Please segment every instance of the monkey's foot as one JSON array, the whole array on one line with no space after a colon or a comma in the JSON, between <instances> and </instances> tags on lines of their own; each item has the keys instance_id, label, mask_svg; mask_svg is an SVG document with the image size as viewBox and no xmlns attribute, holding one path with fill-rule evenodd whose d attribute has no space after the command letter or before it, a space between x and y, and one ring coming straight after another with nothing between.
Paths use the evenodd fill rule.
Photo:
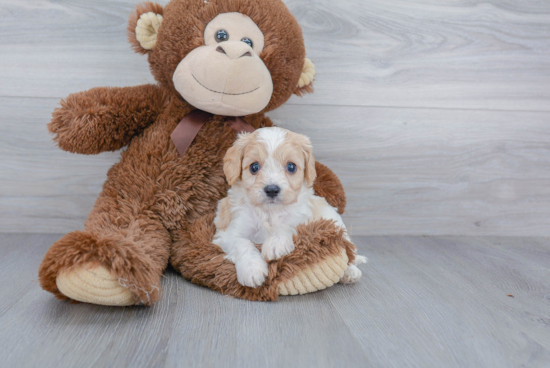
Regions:
<instances>
[{"instance_id":1,"label":"monkey's foot","mask_svg":"<svg viewBox=\"0 0 550 368\"><path fill-rule=\"evenodd\" d=\"M292 279L282 282L278 286L278 295L293 295L304 294L324 289L332 286L340 281L344 275L347 268L348 258L344 248L339 255L331 256L320 262L314 265L307 266L296 274Z\"/></svg>"},{"instance_id":2,"label":"monkey's foot","mask_svg":"<svg viewBox=\"0 0 550 368\"><path fill-rule=\"evenodd\" d=\"M58 288L61 293L70 298L77 301L94 304L112 306L127 306L136 304L136 299L134 293L129 289L121 285L118 277L112 275L110 271L102 265L85 264L81 266L75 266L59 274L56 279L56 283Z\"/></svg>"}]
</instances>

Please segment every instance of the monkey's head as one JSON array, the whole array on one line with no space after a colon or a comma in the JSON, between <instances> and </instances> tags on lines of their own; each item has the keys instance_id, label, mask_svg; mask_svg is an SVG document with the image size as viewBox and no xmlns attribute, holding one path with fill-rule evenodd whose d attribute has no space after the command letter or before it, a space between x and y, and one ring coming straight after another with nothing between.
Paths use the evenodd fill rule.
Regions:
<instances>
[{"instance_id":1,"label":"monkey's head","mask_svg":"<svg viewBox=\"0 0 550 368\"><path fill-rule=\"evenodd\" d=\"M311 91L315 69L310 60L305 57L305 48L301 29L296 20L281 0L173 0L164 7L148 2L137 6L136 12L131 15L128 29L130 41L137 52L147 54L153 75L160 84L180 94L188 103L197 108L217 115L242 116L273 110L288 100L293 93L300 95Z\"/></svg>"}]
</instances>

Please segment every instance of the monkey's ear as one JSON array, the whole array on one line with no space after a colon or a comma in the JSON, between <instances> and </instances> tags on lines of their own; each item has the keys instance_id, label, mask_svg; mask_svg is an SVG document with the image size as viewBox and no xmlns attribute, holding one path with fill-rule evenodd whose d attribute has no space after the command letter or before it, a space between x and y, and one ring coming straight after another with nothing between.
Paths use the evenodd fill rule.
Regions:
<instances>
[{"instance_id":1,"label":"monkey's ear","mask_svg":"<svg viewBox=\"0 0 550 368\"><path fill-rule=\"evenodd\" d=\"M134 51L143 54L150 52L155 47L157 39L157 33L163 19L163 7L158 4L150 2L146 2L136 6L136 11L130 15L128 29L128 39Z\"/></svg>"},{"instance_id":2,"label":"monkey's ear","mask_svg":"<svg viewBox=\"0 0 550 368\"><path fill-rule=\"evenodd\" d=\"M313 81L316 74L315 66L311 60L305 57L303 69L296 89L294 93L299 96L301 96L307 93L313 93Z\"/></svg>"}]
</instances>

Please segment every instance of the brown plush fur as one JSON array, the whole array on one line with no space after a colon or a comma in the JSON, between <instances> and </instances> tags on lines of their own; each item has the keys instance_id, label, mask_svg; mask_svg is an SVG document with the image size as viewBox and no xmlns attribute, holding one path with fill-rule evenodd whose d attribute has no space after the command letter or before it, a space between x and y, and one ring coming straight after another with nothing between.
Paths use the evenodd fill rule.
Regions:
<instances>
[{"instance_id":1,"label":"brown plush fur","mask_svg":"<svg viewBox=\"0 0 550 368\"><path fill-rule=\"evenodd\" d=\"M167 90L154 85L142 85L142 86L118 88L106 87L94 88L88 91L73 94L61 101L61 107L54 110L52 122L47 126L51 133L55 134L55 140L62 149L73 153L92 154L117 150L127 145L133 137L155 121L161 112L165 110L169 94Z\"/></svg>"},{"instance_id":2,"label":"brown plush fur","mask_svg":"<svg viewBox=\"0 0 550 368\"><path fill-rule=\"evenodd\" d=\"M298 87L295 91L294 93L300 97L304 96L305 94L312 93L314 92L314 88L312 84L312 83L309 84L302 87Z\"/></svg>"},{"instance_id":3,"label":"brown plush fur","mask_svg":"<svg viewBox=\"0 0 550 368\"><path fill-rule=\"evenodd\" d=\"M126 147L119 162L109 170L105 184L85 225L85 229L67 234L51 247L40 266L39 275L41 286L59 298L66 299L57 289L56 276L79 264L99 263L111 270L133 292L140 303L150 305L159 299L159 279L171 256L174 267L194 282L231 295L257 300L274 300L273 289L277 280L288 278L302 266L318 260L342 246L351 249L334 226L326 223L302 227L296 240L298 252L270 265L269 282L255 290L245 290L237 284L234 266L227 263L211 243L212 221L217 203L229 189L223 173L223 156L237 138L224 117L215 116L205 124L183 158L178 153L169 136L182 118L194 109L178 95L170 79L179 61L190 51L202 42L202 33L206 24L220 12L238 11L250 16L265 34L266 46L261 56L273 76L275 92L265 112L278 107L295 92L305 54L301 31L296 21L280 0L210 0L208 4L201 0L174 0L163 9L164 18L155 50L147 52L151 69L159 84L120 88L98 88L70 95L54 113L49 128L60 148L70 152L93 154ZM344 191L338 178L325 166L316 164L318 177L314 186L316 193L343 212L345 204ZM255 127L272 126L272 121L261 112L244 118ZM130 28L141 13L147 11L163 11L159 5L144 4L130 20Z\"/></svg>"},{"instance_id":4,"label":"brown plush fur","mask_svg":"<svg viewBox=\"0 0 550 368\"><path fill-rule=\"evenodd\" d=\"M317 176L314 187L315 193L317 195L326 198L329 204L337 208L339 214L343 214L346 206L346 197L341 183L339 179L329 168L322 164L316 161L316 170Z\"/></svg>"}]
</instances>

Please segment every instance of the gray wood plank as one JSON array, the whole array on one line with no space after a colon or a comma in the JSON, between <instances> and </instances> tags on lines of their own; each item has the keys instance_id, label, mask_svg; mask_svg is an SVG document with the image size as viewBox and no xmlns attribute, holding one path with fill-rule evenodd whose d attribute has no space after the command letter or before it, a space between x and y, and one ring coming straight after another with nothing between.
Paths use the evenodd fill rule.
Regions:
<instances>
[{"instance_id":1,"label":"gray wood plank","mask_svg":"<svg viewBox=\"0 0 550 368\"><path fill-rule=\"evenodd\" d=\"M14 2L2 0L0 6L3 23L0 27L0 41L3 51L0 55L0 96L65 97L70 93L76 92L98 86L123 86L147 83L154 81L149 71L146 57L134 54L126 40L126 29L128 17L139 1L127 0L106 1L98 0L91 2L83 0L75 1L36 1L26 0Z\"/></svg>"},{"instance_id":2,"label":"gray wood plank","mask_svg":"<svg viewBox=\"0 0 550 368\"><path fill-rule=\"evenodd\" d=\"M3 347L1 353L4 367L93 367L126 366L154 367L162 366L165 358L163 349L171 333L170 321L175 310L174 305L169 303L171 289L170 284L181 280L174 278L162 282L167 291L166 299L150 308L113 308L80 304L72 304L55 300L51 296L40 290L24 295L0 321L0 337Z\"/></svg>"},{"instance_id":3,"label":"gray wood plank","mask_svg":"<svg viewBox=\"0 0 550 368\"><path fill-rule=\"evenodd\" d=\"M462 0L449 3L424 0L414 2L399 0L340 1L318 0L288 0L287 4L303 27L309 56L316 64L318 72L315 94L303 99L293 98L290 104L302 104L460 108L520 110L549 110L550 82L550 3L542 1L478 0ZM0 6L2 21L0 28L0 96L64 97L70 93L102 85L121 86L139 84L152 81L145 57L134 54L127 43L125 29L128 16L135 4L135 0L58 1L2 0Z\"/></svg>"},{"instance_id":4,"label":"gray wood plank","mask_svg":"<svg viewBox=\"0 0 550 368\"><path fill-rule=\"evenodd\" d=\"M0 239L0 280L3 280L0 284L0 318L31 290L37 291L38 279L38 267L44 255L44 250L48 249L51 244L57 240L60 236L56 234L1 234Z\"/></svg>"},{"instance_id":5,"label":"gray wood plank","mask_svg":"<svg viewBox=\"0 0 550 368\"><path fill-rule=\"evenodd\" d=\"M0 359L3 367L94 367L117 366L155 367L174 366L182 367L227 366L250 367L333 367L356 366L399 367L515 367L520 366L545 367L550 359L550 310L548 306L550 267L550 238L438 237L354 237L361 253L368 255L370 263L362 267L364 277L356 285L337 285L327 290L309 295L283 298L273 303L248 302L223 296L210 290L192 285L170 270L162 280L163 299L153 307L113 308L63 302L41 290L35 281L37 268L43 254L59 234L0 234L0 276L6 282L0 283Z\"/></svg>"},{"instance_id":6,"label":"gray wood plank","mask_svg":"<svg viewBox=\"0 0 550 368\"><path fill-rule=\"evenodd\" d=\"M370 262L365 273L366 279L350 288L338 288L327 295L334 306L375 366L386 367L548 367L550 360L550 309L548 304L550 292L550 240L546 238L537 239L523 238L408 237L369 237L356 239L361 251L370 256Z\"/></svg>"},{"instance_id":7,"label":"gray wood plank","mask_svg":"<svg viewBox=\"0 0 550 368\"><path fill-rule=\"evenodd\" d=\"M216 367L221 366L250 368L263 367L349 367L370 366L370 358L362 352L358 343L351 335L347 327L340 319L324 293L316 293L298 298L292 297L283 297L275 303L250 302L221 296L214 292L188 284L179 284L181 306L177 311L174 320L174 331L178 331L177 338L171 338L168 343L166 367Z\"/></svg>"},{"instance_id":8,"label":"gray wood plank","mask_svg":"<svg viewBox=\"0 0 550 368\"><path fill-rule=\"evenodd\" d=\"M308 104L330 104L364 106L427 107L450 108L522 110L550 110L550 74L550 3L532 0L518 2L511 0L461 0L450 2L427 0L309 1L289 1L290 8L297 17L304 30L308 54L318 67L317 87L314 95L302 101Z\"/></svg>"},{"instance_id":9,"label":"gray wood plank","mask_svg":"<svg viewBox=\"0 0 550 368\"><path fill-rule=\"evenodd\" d=\"M277 124L308 135L312 138L317 159L332 168L341 178L349 199L346 220L354 235L395 234L442 235L485 235L550 236L550 132L548 128L549 112L516 112L314 106L286 106L270 114ZM0 98L2 129L0 142L0 232L66 232L81 228L105 179L108 168L119 159L119 153L107 153L95 156L73 155L56 148L45 128L57 100L51 99Z\"/></svg>"}]
</instances>

